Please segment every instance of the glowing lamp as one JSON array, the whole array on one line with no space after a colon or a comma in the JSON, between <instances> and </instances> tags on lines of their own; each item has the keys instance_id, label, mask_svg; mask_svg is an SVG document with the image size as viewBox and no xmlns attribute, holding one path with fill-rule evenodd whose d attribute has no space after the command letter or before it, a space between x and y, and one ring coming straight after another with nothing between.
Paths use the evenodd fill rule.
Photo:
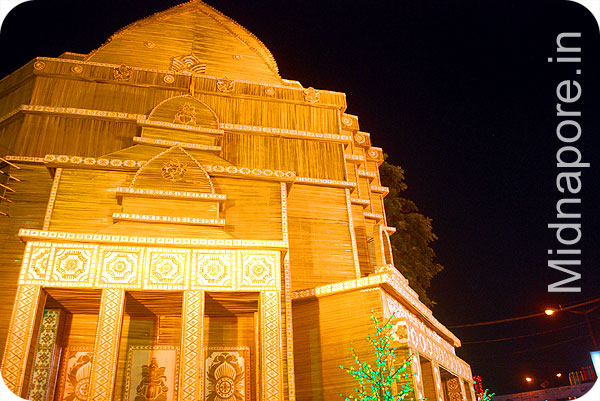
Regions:
<instances>
[{"instance_id":1,"label":"glowing lamp","mask_svg":"<svg viewBox=\"0 0 600 401\"><path fill-rule=\"evenodd\" d=\"M545 310L544 313L549 316L554 314L556 312L552 309L549 309L549 308Z\"/></svg>"},{"instance_id":2,"label":"glowing lamp","mask_svg":"<svg viewBox=\"0 0 600 401\"><path fill-rule=\"evenodd\" d=\"M526 377L525 379L528 383L532 382L533 379L529 377Z\"/></svg>"}]
</instances>

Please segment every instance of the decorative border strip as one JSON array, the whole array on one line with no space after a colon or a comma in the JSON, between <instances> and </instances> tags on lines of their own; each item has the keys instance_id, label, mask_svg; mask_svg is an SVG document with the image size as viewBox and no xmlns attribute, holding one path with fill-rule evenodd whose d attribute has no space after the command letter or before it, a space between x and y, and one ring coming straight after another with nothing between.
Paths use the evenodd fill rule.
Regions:
<instances>
[{"instance_id":1,"label":"decorative border strip","mask_svg":"<svg viewBox=\"0 0 600 401\"><path fill-rule=\"evenodd\" d=\"M100 110L65 107L60 107L36 105L21 105L17 110L19 111L28 112L49 113L67 115L88 116L136 122L141 119L146 119L146 115L140 114L134 114L119 112Z\"/></svg>"},{"instance_id":2,"label":"decorative border strip","mask_svg":"<svg viewBox=\"0 0 600 401\"><path fill-rule=\"evenodd\" d=\"M287 186L284 182L280 184L281 192L281 198L282 220L282 237L284 241L288 242L288 230L287 207Z\"/></svg>"},{"instance_id":3,"label":"decorative border strip","mask_svg":"<svg viewBox=\"0 0 600 401\"><path fill-rule=\"evenodd\" d=\"M204 133L217 134L221 135L224 134L224 130L205 127L198 127L181 124L178 124L160 121L154 121L147 118L149 117L143 115L137 119L137 124L144 127L146 126L151 127L169 128L193 132L199 132Z\"/></svg>"},{"instance_id":4,"label":"decorative border strip","mask_svg":"<svg viewBox=\"0 0 600 401\"><path fill-rule=\"evenodd\" d=\"M131 244L146 245L173 245L196 248L196 247L221 248L268 248L287 249L288 245L287 241L262 240L216 239L184 238L162 237L141 237L114 235L74 233L23 229L19 229L18 236L25 240L67 241L89 243Z\"/></svg>"},{"instance_id":5,"label":"decorative border strip","mask_svg":"<svg viewBox=\"0 0 600 401\"><path fill-rule=\"evenodd\" d=\"M95 166L106 167L125 168L135 170L145 165L146 161L125 160L87 157L60 155L53 155L49 154L43 159L45 163L52 164L82 165L91 167Z\"/></svg>"},{"instance_id":6,"label":"decorative border strip","mask_svg":"<svg viewBox=\"0 0 600 401\"><path fill-rule=\"evenodd\" d=\"M366 207L370 205L371 203L371 201L366 199L350 198L351 203L356 204L358 204L364 207Z\"/></svg>"},{"instance_id":7,"label":"decorative border strip","mask_svg":"<svg viewBox=\"0 0 600 401\"><path fill-rule=\"evenodd\" d=\"M44 163L46 159L38 157L20 156L12 156L8 155L3 158L7 161L26 163Z\"/></svg>"},{"instance_id":8,"label":"decorative border strip","mask_svg":"<svg viewBox=\"0 0 600 401\"><path fill-rule=\"evenodd\" d=\"M321 133L299 130L258 126L235 124L225 123L221 123L220 127L225 130L246 132L267 134L284 136L332 140L336 141L349 142L352 138L350 136L337 134Z\"/></svg>"},{"instance_id":9,"label":"decorative border strip","mask_svg":"<svg viewBox=\"0 0 600 401\"><path fill-rule=\"evenodd\" d=\"M359 176L360 177L364 177L373 179L376 178L376 173L358 169L357 172Z\"/></svg>"},{"instance_id":10,"label":"decorative border strip","mask_svg":"<svg viewBox=\"0 0 600 401\"><path fill-rule=\"evenodd\" d=\"M357 245L355 235L353 219L352 210L350 199L350 191L347 189L345 189L345 193L347 209L349 226L351 241L353 257L354 265L356 275L356 279L361 277L360 262L359 264Z\"/></svg>"},{"instance_id":11,"label":"decorative border strip","mask_svg":"<svg viewBox=\"0 0 600 401\"><path fill-rule=\"evenodd\" d=\"M357 184L353 182L346 181L330 180L324 179L320 179L305 177L296 177L296 183L309 184L325 186L329 186L345 188L356 188Z\"/></svg>"},{"instance_id":12,"label":"decorative border strip","mask_svg":"<svg viewBox=\"0 0 600 401\"><path fill-rule=\"evenodd\" d=\"M383 220L384 216L381 214L366 212L364 214L365 219L366 218L378 220Z\"/></svg>"},{"instance_id":13,"label":"decorative border strip","mask_svg":"<svg viewBox=\"0 0 600 401\"><path fill-rule=\"evenodd\" d=\"M295 172L291 171L287 171L264 169L256 168L252 169L245 167L239 168L235 166L211 165L203 165L204 170L207 172L213 173L213 175L226 175L249 176L258 177L263 179L268 178L281 182L282 181L292 181L297 178Z\"/></svg>"},{"instance_id":14,"label":"decorative border strip","mask_svg":"<svg viewBox=\"0 0 600 401\"><path fill-rule=\"evenodd\" d=\"M57 191L62 173L62 168L57 168L55 173L47 207L43 224L43 230L48 230L50 225L51 217L54 205L56 199Z\"/></svg>"},{"instance_id":15,"label":"decorative border strip","mask_svg":"<svg viewBox=\"0 0 600 401\"><path fill-rule=\"evenodd\" d=\"M386 196L389 192L389 188L384 186L381 186L371 185L370 188L371 191L377 193L386 194Z\"/></svg>"},{"instance_id":16,"label":"decorative border strip","mask_svg":"<svg viewBox=\"0 0 600 401\"><path fill-rule=\"evenodd\" d=\"M348 154L344 154L344 158L347 160L350 160L356 163L360 163L365 161L365 159L364 157L360 155Z\"/></svg>"},{"instance_id":17,"label":"decorative border strip","mask_svg":"<svg viewBox=\"0 0 600 401\"><path fill-rule=\"evenodd\" d=\"M225 226L225 219L212 219L188 217L166 216L157 215L133 214L116 212L112 214L114 221L130 221L150 223L165 223L189 225L218 226Z\"/></svg>"},{"instance_id":18,"label":"decorative border strip","mask_svg":"<svg viewBox=\"0 0 600 401\"><path fill-rule=\"evenodd\" d=\"M223 147L218 146L188 143L175 141L156 139L141 137L134 137L133 140L135 142L145 144L149 144L164 147L169 147L178 146L182 148L196 150L221 151Z\"/></svg>"},{"instance_id":19,"label":"decorative border strip","mask_svg":"<svg viewBox=\"0 0 600 401\"><path fill-rule=\"evenodd\" d=\"M200 200L217 201L221 202L226 200L226 195L224 194L204 193L194 192L167 191L150 189L143 189L123 187L119 187L115 189L118 196L129 195L144 197L161 198L186 199Z\"/></svg>"}]
</instances>

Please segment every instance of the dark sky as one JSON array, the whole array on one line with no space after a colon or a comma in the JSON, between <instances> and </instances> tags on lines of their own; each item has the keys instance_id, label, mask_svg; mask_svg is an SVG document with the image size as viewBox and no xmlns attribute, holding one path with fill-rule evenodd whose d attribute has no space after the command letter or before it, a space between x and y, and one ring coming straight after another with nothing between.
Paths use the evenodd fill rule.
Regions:
<instances>
[{"instance_id":1,"label":"dark sky","mask_svg":"<svg viewBox=\"0 0 600 401\"><path fill-rule=\"evenodd\" d=\"M569 305L600 296L599 237L600 226L598 185L600 137L600 33L592 14L576 3L565 1L449 1L445 0L364 2L361 7L350 1L241 1L213 0L207 2L247 28L266 44L277 61L283 78L298 80L305 86L346 92L349 113L358 115L361 129L371 133L372 142L390 155L390 161L404 167L409 186L405 196L415 201L425 215L431 217L439 240L433 245L445 270L434 278L429 296L438 302L433 313L447 326L506 318L540 312L547 306ZM591 363L588 352L593 348L581 315L563 314L477 328L459 328L452 330L465 342L520 336L547 331L551 332L509 341L465 345L456 351L484 381L484 385L499 394L539 388L539 382ZM0 33L1 77L37 56L57 56L64 51L87 53L102 44L110 34L133 21L179 3L172 0L69 1L37 0L21 5L9 15ZM561 196L554 183L559 172L582 170L582 191L574 197L582 199L582 204L573 206L581 215L582 241L571 248L582 249L583 265L574 268L582 273L582 293L549 294L546 286L567 276L547 268L547 249L556 249L559 244L547 224L557 222L555 207ZM562 146L555 132L561 118L556 116L556 86L561 81L575 79L581 84L582 94L578 101L562 108L580 111L581 138L573 143L592 166L586 169L557 169L556 152ZM582 38L571 41L581 47L582 63L547 63L548 57L557 57L555 39L560 32L582 32ZM600 308L590 315L600 342ZM523 379L527 374L539 381L527 386Z\"/></svg>"}]
</instances>

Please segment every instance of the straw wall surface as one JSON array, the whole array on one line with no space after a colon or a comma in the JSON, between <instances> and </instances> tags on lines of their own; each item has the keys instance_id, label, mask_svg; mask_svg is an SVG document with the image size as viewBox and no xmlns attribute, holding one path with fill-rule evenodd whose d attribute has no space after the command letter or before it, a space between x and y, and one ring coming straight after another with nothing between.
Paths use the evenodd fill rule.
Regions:
<instances>
[{"instance_id":1,"label":"straw wall surface","mask_svg":"<svg viewBox=\"0 0 600 401\"><path fill-rule=\"evenodd\" d=\"M366 341L367 335L375 333L374 325L370 318L372 310L381 318L382 314L380 289L369 291L358 291L334 295L317 299L297 301L293 304L294 348L297 401L318 401L339 399L339 394L350 395L358 384L350 375L340 368L340 364L348 368L353 360L350 347L354 348L362 361L374 364L375 355L371 346Z\"/></svg>"},{"instance_id":2,"label":"straw wall surface","mask_svg":"<svg viewBox=\"0 0 600 401\"><path fill-rule=\"evenodd\" d=\"M347 208L344 189L321 187L306 185L294 185L290 191L288 202L288 217L292 290L310 288L321 285L356 278L354 266Z\"/></svg>"},{"instance_id":3,"label":"straw wall surface","mask_svg":"<svg viewBox=\"0 0 600 401\"><path fill-rule=\"evenodd\" d=\"M1 210L8 213L11 217L0 216L0 277L2 277L2 286L0 286L0 353L4 353L9 321L11 317L17 283L25 245L17 235L20 228L38 229L42 228L45 212L45 207L48 201L52 180L46 168L40 166L20 165L20 170L5 168L3 169L21 180L21 182L11 181L0 181L15 189L14 193L8 192L5 196L13 203L2 202Z\"/></svg>"}]
</instances>

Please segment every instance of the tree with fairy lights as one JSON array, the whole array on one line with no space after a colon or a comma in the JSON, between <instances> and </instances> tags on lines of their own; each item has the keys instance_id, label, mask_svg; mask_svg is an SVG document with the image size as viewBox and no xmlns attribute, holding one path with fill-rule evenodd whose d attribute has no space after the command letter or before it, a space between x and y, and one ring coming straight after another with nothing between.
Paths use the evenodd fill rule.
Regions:
<instances>
[{"instance_id":1,"label":"tree with fairy lights","mask_svg":"<svg viewBox=\"0 0 600 401\"><path fill-rule=\"evenodd\" d=\"M376 368L374 369L367 362L361 362L355 351L351 346L353 358L357 368L353 364L350 368L340 367L350 373L358 382L359 387L355 389L359 396L351 395L345 397L345 401L357 400L362 401L397 401L404 400L413 389L409 380L398 388L396 395L397 380L407 379L415 375L407 372L415 352L399 366L396 366L396 353L397 347L391 345L392 339L395 334L391 329L395 322L393 314L382 326L373 311L371 318L376 328L375 336L367 335L366 341L374 347L376 358Z\"/></svg>"}]
</instances>

